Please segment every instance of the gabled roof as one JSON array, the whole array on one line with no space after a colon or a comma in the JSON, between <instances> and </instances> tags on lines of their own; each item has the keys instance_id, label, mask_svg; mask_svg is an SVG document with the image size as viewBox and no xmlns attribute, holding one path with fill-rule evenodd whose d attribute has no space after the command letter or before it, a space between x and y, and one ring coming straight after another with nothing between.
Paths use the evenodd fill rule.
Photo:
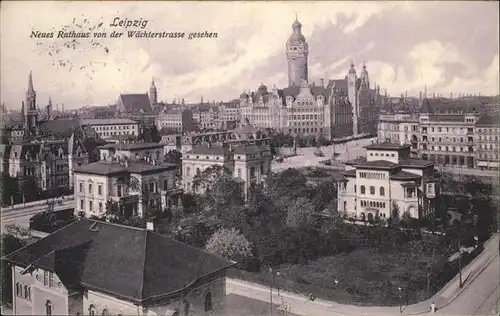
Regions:
<instances>
[{"instance_id":1,"label":"gabled roof","mask_svg":"<svg viewBox=\"0 0 500 316\"><path fill-rule=\"evenodd\" d=\"M194 287L201 278L224 270L234 265L228 261L148 230L98 221L83 219L75 222L36 242L6 256L5 259L13 264L23 267L37 267L54 272L59 276L66 287L79 286L105 293L136 303L147 304L149 300L167 298L177 292Z\"/></svg>"},{"instance_id":2,"label":"gabled roof","mask_svg":"<svg viewBox=\"0 0 500 316\"><path fill-rule=\"evenodd\" d=\"M148 94L144 93L145 94L120 94L120 98L124 108L126 112L130 113L134 113L141 112L148 113L152 112L152 109Z\"/></svg>"}]
</instances>

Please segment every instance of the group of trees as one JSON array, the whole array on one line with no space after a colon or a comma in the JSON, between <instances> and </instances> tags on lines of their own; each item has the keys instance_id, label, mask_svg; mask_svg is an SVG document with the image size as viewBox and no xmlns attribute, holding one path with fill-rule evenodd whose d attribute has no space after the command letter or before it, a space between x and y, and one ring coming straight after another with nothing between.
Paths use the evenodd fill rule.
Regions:
<instances>
[{"instance_id":1,"label":"group of trees","mask_svg":"<svg viewBox=\"0 0 500 316\"><path fill-rule=\"evenodd\" d=\"M277 148L284 147L292 147L294 144L298 147L307 147L328 146L332 144L332 142L323 136L321 134L319 137L312 135L305 135L307 136L300 135L296 135L286 134L280 131L273 130L268 128L265 132L270 138L271 148L275 152ZM276 155L276 152L272 153Z\"/></svg>"}]
</instances>

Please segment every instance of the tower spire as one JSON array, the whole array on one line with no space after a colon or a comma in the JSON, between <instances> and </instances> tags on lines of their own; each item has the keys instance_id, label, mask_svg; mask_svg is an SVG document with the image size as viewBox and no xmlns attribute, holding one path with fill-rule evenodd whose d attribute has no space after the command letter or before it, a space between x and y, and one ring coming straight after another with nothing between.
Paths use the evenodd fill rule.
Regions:
<instances>
[{"instance_id":1,"label":"tower spire","mask_svg":"<svg viewBox=\"0 0 500 316\"><path fill-rule=\"evenodd\" d=\"M28 89L28 93L30 93L34 92L33 82L32 77L32 72L30 69L29 76Z\"/></svg>"}]
</instances>

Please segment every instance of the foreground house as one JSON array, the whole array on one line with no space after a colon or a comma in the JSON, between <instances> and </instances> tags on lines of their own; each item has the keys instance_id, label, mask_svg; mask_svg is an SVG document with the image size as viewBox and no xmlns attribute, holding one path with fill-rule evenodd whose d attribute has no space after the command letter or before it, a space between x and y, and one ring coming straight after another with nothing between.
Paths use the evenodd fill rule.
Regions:
<instances>
[{"instance_id":1,"label":"foreground house","mask_svg":"<svg viewBox=\"0 0 500 316\"><path fill-rule=\"evenodd\" d=\"M223 312L225 299L225 270L234 264L149 230L90 220L79 220L52 234L5 257L12 269L13 277L13 314L18 315L218 315Z\"/></svg>"},{"instance_id":2,"label":"foreground house","mask_svg":"<svg viewBox=\"0 0 500 316\"><path fill-rule=\"evenodd\" d=\"M338 210L353 218L371 221L378 217L385 219L392 217L395 204L398 208L400 218L406 211L413 218L425 218L430 217L434 214L436 198L439 194L439 181L435 174L433 162L421 159L410 158L410 145L402 145L395 143L379 143L366 146L366 156L346 162L347 167L344 173L344 179L340 180L338 194Z\"/></svg>"}]
</instances>

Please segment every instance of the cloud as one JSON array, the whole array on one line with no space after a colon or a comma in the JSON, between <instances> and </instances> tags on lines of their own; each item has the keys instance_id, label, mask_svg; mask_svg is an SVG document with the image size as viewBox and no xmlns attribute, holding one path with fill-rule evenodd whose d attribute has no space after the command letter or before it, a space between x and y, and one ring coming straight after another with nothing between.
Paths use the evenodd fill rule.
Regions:
<instances>
[{"instance_id":1,"label":"cloud","mask_svg":"<svg viewBox=\"0 0 500 316\"><path fill-rule=\"evenodd\" d=\"M291 33L291 25L297 12L310 47L309 58L310 80L344 78L352 58L359 73L363 60L367 65L371 79L392 94L398 94L406 90L416 95L425 84L436 89L455 89L466 93L496 91L498 73L491 70L492 60L498 57L498 3L463 3L373 2L326 2L270 2L262 3L240 2L233 3L213 2L146 2L139 5L131 2L10 2L2 3L0 36L1 100L11 108L18 108L24 97L29 69L33 70L39 105L46 104L50 94L54 103L64 103L66 108L74 108L89 104L101 105L114 103L119 93L146 92L153 77L158 88L159 99L170 101L175 98L185 98L187 102L197 102L202 94L206 100L226 100L237 98L242 91L256 88L262 81L271 88L274 83L281 87L287 83L287 63L285 59L285 43ZM125 31L108 26L117 17L124 19L148 19L146 30L176 32L217 32L217 39L176 40L172 39L107 39L98 41L101 46L93 46L81 39L75 49L61 49L57 54L47 55L54 50L53 44L61 46L63 42L58 39L39 41L28 38L31 30L48 31L77 23L93 26L101 24L101 28L109 33L113 30ZM58 64L63 59L65 67ZM489 81L478 84L487 77Z\"/></svg>"}]
</instances>

